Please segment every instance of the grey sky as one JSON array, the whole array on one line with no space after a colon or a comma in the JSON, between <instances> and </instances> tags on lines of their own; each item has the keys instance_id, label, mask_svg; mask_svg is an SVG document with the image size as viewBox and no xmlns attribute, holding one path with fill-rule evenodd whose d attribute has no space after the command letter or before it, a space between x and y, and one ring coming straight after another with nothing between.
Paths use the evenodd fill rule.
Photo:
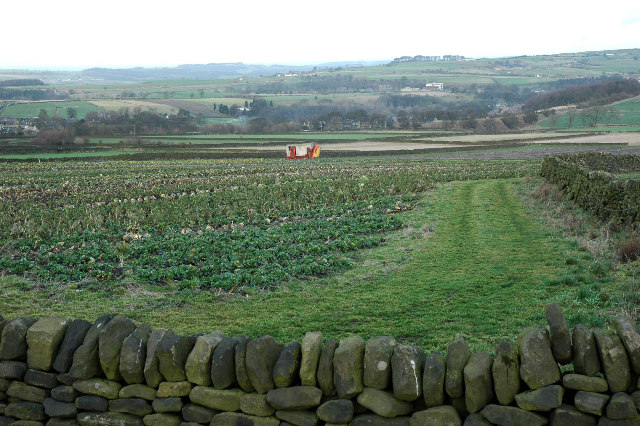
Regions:
<instances>
[{"instance_id":1,"label":"grey sky","mask_svg":"<svg viewBox=\"0 0 640 426\"><path fill-rule=\"evenodd\" d=\"M91 67L168 66L189 63L232 62L259 63L316 63L332 61L389 59L404 55L429 55L458 54L470 57L512 56L640 47L640 4L636 1L613 0L594 6L583 1L541 0L533 2L519 2L498 0L433 2L398 0L392 2L335 0L311 1L297 0L183 1L167 3L143 0L112 0L105 2L90 0L31 0L26 8L24 2L10 1L3 5L3 54L0 58L0 68L68 68Z\"/></svg>"}]
</instances>

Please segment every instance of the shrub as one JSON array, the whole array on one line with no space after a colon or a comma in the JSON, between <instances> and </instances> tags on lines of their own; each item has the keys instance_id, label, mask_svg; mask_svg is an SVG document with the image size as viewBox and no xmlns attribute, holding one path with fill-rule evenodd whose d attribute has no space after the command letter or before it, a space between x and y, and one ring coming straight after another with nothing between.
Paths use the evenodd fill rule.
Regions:
<instances>
[{"instance_id":1,"label":"shrub","mask_svg":"<svg viewBox=\"0 0 640 426\"><path fill-rule=\"evenodd\" d=\"M74 143L75 136L72 130L68 129L54 129L52 130L44 130L38 133L39 134L32 139L33 144L50 146L55 145L70 145Z\"/></svg>"},{"instance_id":2,"label":"shrub","mask_svg":"<svg viewBox=\"0 0 640 426\"><path fill-rule=\"evenodd\" d=\"M640 235L634 233L630 234L623 240L618 249L618 256L620 261L625 262L631 262L635 260L640 259Z\"/></svg>"}]
</instances>

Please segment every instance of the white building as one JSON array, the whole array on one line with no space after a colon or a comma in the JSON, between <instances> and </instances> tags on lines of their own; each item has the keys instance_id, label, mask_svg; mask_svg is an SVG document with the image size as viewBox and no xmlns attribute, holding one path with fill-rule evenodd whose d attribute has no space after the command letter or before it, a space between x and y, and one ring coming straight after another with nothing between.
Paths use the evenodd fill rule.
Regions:
<instances>
[{"instance_id":1,"label":"white building","mask_svg":"<svg viewBox=\"0 0 640 426\"><path fill-rule=\"evenodd\" d=\"M431 82L433 83L426 83L425 85L425 89L428 90L437 90L442 91L443 89L443 83Z\"/></svg>"}]
</instances>

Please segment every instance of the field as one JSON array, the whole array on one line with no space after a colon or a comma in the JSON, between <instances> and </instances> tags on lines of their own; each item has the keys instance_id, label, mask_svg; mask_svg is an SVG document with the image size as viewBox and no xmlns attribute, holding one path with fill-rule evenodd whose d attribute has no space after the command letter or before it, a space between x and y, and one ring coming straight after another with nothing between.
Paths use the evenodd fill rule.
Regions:
<instances>
[{"instance_id":1,"label":"field","mask_svg":"<svg viewBox=\"0 0 640 426\"><path fill-rule=\"evenodd\" d=\"M142 111L150 111L162 114L177 114L179 108L168 105L161 104L153 102L137 100L95 100L90 102L92 104L100 108L105 111L118 111L124 108L129 108L130 112L132 112L138 108Z\"/></svg>"},{"instance_id":2,"label":"field","mask_svg":"<svg viewBox=\"0 0 640 426\"><path fill-rule=\"evenodd\" d=\"M605 326L613 315L628 314L637 320L639 262L621 263L616 251L627 230L608 228L570 202L540 178L542 157L570 152L607 151L617 154L640 154L640 97L600 107L597 125L589 127L589 111L563 106L528 128L516 108L532 95L554 90L579 78L636 77L639 49L559 55L433 62L400 61L378 66L318 68L293 75L235 76L215 79L193 73L182 79L166 71L158 81L102 80L94 75L83 81L82 73L7 72L0 76L41 78L66 101L0 101L1 118L34 118L44 109L53 120L35 121L40 129L63 125L77 133L61 140L23 136L8 119L0 141L0 312L4 317L57 315L93 319L107 312L121 313L156 327L170 327L183 334L216 329L255 337L267 333L284 342L299 339L306 331L319 330L329 337L393 335L402 343L420 344L426 351L441 350L455 337L465 337L473 349L493 352L500 340L515 340L522 328L544 325L543 307L552 302L561 303L570 325ZM308 162L283 159L286 145L319 143L322 157ZM230 116L213 109L213 104L251 108ZM100 121L82 120L91 111L116 111ZM443 82L444 91L422 91L426 82ZM66 120L69 107L76 110L78 121ZM620 179L638 179L637 173L626 173ZM8 91L6 96L38 99Z\"/></svg>"},{"instance_id":3,"label":"field","mask_svg":"<svg viewBox=\"0 0 640 426\"><path fill-rule=\"evenodd\" d=\"M49 117L55 117L68 118L67 109L72 108L76 110L78 118L83 118L89 111L97 111L101 110L98 106L88 102L78 101L56 101L54 102L23 102L12 104L2 111L2 116L12 118L31 118L38 117L41 110L44 109L47 113Z\"/></svg>"},{"instance_id":4,"label":"field","mask_svg":"<svg viewBox=\"0 0 640 426\"><path fill-rule=\"evenodd\" d=\"M539 127L580 130L586 129L598 131L638 131L638 124L640 124L640 97L634 98L607 106L602 109L601 116L597 126L593 128L588 127L589 120L585 113L581 111L573 111L560 114L555 117L545 119L539 123Z\"/></svg>"},{"instance_id":5,"label":"field","mask_svg":"<svg viewBox=\"0 0 640 426\"><path fill-rule=\"evenodd\" d=\"M543 214L524 197L539 171L539 160L437 160L391 157L294 162L279 160L238 161L220 160L125 162L14 163L0 165L0 280L2 291L0 309L5 316L54 314L92 319L107 311L122 312L138 320L188 333L214 328L257 336L267 332L282 340L298 338L307 330L319 330L332 337L390 335L439 351L455 336L465 336L474 348L492 351L501 339L512 339L525 326L543 324L543 305L557 300L566 308L570 324L602 325L611 314L627 308L615 295L621 284L612 279L613 270L594 274L595 257L546 222ZM179 321L188 314L190 322Z\"/></svg>"}]
</instances>

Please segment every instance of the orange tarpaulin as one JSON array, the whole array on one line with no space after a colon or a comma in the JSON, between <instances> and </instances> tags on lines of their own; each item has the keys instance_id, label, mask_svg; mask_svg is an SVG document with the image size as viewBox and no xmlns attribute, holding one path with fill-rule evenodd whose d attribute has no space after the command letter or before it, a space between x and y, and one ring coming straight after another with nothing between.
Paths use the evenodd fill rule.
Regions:
<instances>
[{"instance_id":1,"label":"orange tarpaulin","mask_svg":"<svg viewBox=\"0 0 640 426\"><path fill-rule=\"evenodd\" d=\"M297 146L293 145L291 146L287 146L287 153L286 157L289 159L303 159L318 158L320 154L320 145L308 146L309 145L301 146Z\"/></svg>"}]
</instances>

